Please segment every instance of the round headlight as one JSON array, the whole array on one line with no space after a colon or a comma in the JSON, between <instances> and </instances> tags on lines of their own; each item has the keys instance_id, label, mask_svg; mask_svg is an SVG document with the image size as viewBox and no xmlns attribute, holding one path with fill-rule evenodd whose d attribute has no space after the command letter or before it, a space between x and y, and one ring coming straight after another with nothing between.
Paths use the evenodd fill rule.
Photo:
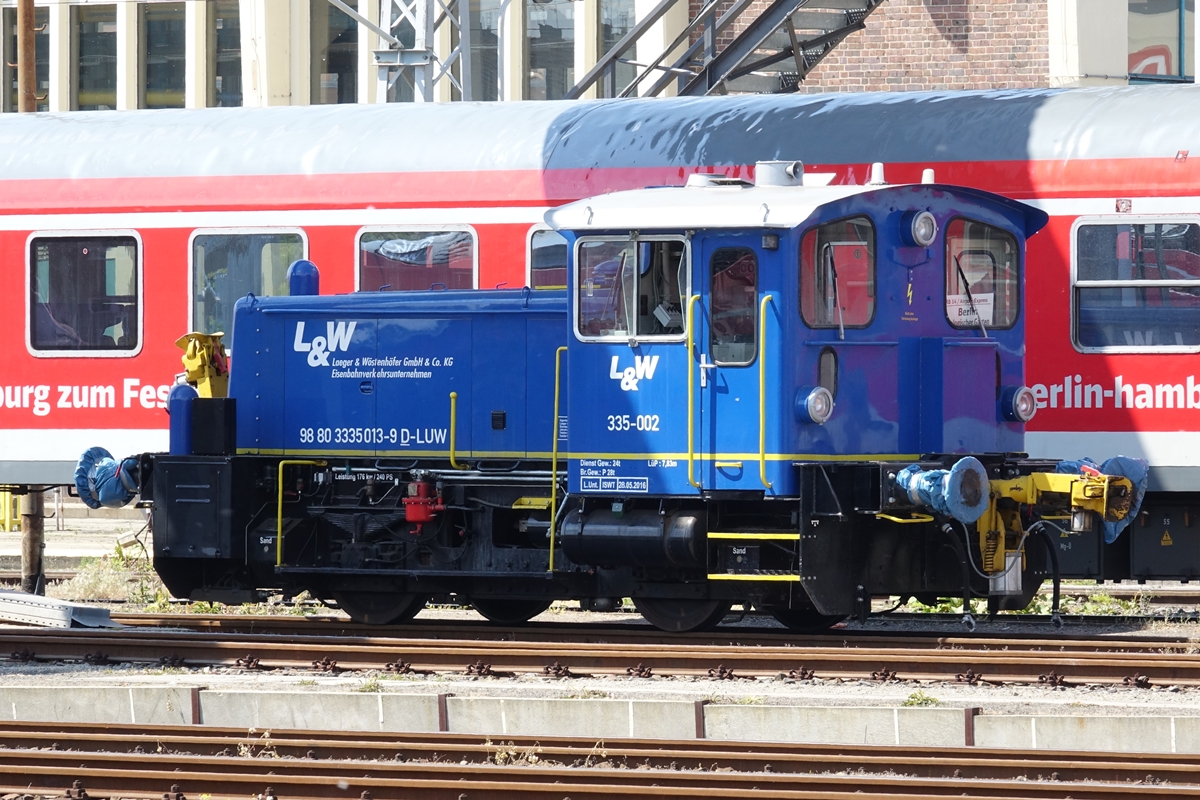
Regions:
<instances>
[{"instance_id":1,"label":"round headlight","mask_svg":"<svg viewBox=\"0 0 1200 800\"><path fill-rule=\"evenodd\" d=\"M834 407L833 397L829 390L820 386L801 389L797 397L797 416L804 422L823 424L830 418Z\"/></svg>"},{"instance_id":2,"label":"round headlight","mask_svg":"<svg viewBox=\"0 0 1200 800\"><path fill-rule=\"evenodd\" d=\"M1029 422L1035 415L1037 408L1037 403L1032 390L1024 386L1009 387L1004 391L1003 404L1004 417L1009 420L1024 423Z\"/></svg>"},{"instance_id":3,"label":"round headlight","mask_svg":"<svg viewBox=\"0 0 1200 800\"><path fill-rule=\"evenodd\" d=\"M913 217L911 225L911 238L917 246L929 247L935 240L938 230L937 221L929 211L922 211Z\"/></svg>"}]
</instances>

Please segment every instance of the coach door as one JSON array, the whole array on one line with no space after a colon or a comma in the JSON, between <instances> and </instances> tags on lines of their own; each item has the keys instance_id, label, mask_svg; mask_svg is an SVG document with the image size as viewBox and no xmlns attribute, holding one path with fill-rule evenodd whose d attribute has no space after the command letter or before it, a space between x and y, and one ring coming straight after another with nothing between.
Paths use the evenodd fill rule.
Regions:
<instances>
[{"instance_id":1,"label":"coach door","mask_svg":"<svg viewBox=\"0 0 1200 800\"><path fill-rule=\"evenodd\" d=\"M703 456L695 471L705 490L761 490L765 488L760 471L760 363L762 293L760 283L764 256L775 255L760 251L761 236L707 236L700 245L700 257L695 260L695 281L700 297L693 343L694 369L694 389L699 395L696 441Z\"/></svg>"}]
</instances>

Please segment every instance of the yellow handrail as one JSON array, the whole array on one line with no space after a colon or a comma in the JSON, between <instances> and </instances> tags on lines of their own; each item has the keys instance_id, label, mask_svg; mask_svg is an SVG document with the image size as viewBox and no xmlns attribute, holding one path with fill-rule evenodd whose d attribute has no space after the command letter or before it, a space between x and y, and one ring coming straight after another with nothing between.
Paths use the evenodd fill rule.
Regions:
<instances>
[{"instance_id":1,"label":"yellow handrail","mask_svg":"<svg viewBox=\"0 0 1200 800\"><path fill-rule=\"evenodd\" d=\"M455 458L456 440L457 396L457 392L452 392L449 394L450 404L450 430L449 455L452 468L460 470L469 469L469 465L463 465L458 463Z\"/></svg>"},{"instance_id":2,"label":"yellow handrail","mask_svg":"<svg viewBox=\"0 0 1200 800\"><path fill-rule=\"evenodd\" d=\"M688 481L695 488L701 488L701 483L694 479L694 462L695 458L694 441L694 351L694 332L695 306L700 299L700 295L694 295L689 298L687 318L687 347L688 409L687 418L688 422L687 431L688 441L687 445L688 459Z\"/></svg>"},{"instance_id":3,"label":"yellow handrail","mask_svg":"<svg viewBox=\"0 0 1200 800\"><path fill-rule=\"evenodd\" d=\"M548 571L553 573L556 535L555 523L557 514L557 465L558 459L560 392L561 354L569 349L565 346L561 346L556 349L555 356L555 367L554 412L552 430L553 437L552 448L552 475L551 502L550 506L551 516L549 532L549 564Z\"/></svg>"},{"instance_id":4,"label":"yellow handrail","mask_svg":"<svg viewBox=\"0 0 1200 800\"><path fill-rule=\"evenodd\" d=\"M303 465L326 466L328 462L321 460L305 460L283 460L279 462L277 482L277 527L276 531L277 545L277 556L276 567L282 566L283 533L282 529L284 485L283 480L285 467L292 465Z\"/></svg>"},{"instance_id":5,"label":"yellow handrail","mask_svg":"<svg viewBox=\"0 0 1200 800\"><path fill-rule=\"evenodd\" d=\"M759 358L759 464L760 480L767 489L773 488L771 482L767 479L766 468L767 463L766 458L766 325L767 321L766 314L768 305L772 299L772 294L766 294L763 298L760 305Z\"/></svg>"}]
</instances>

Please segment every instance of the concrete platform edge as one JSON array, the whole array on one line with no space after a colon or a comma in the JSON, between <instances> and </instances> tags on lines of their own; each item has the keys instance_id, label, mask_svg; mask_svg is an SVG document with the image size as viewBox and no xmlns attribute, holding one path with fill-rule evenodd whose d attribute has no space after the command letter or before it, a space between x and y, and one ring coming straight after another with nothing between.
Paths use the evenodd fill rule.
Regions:
<instances>
[{"instance_id":1,"label":"concrete platform edge","mask_svg":"<svg viewBox=\"0 0 1200 800\"><path fill-rule=\"evenodd\" d=\"M366 732L456 732L503 736L571 736L604 739L636 738L709 739L807 743L1006 748L1200 754L1200 717L1124 716L979 715L975 708L834 707L712 704L683 701L469 697L451 695L349 692L220 690L197 687L74 687L0 687L0 718L26 721L161 725L210 725L260 731L275 729L354 730Z\"/></svg>"}]
</instances>

